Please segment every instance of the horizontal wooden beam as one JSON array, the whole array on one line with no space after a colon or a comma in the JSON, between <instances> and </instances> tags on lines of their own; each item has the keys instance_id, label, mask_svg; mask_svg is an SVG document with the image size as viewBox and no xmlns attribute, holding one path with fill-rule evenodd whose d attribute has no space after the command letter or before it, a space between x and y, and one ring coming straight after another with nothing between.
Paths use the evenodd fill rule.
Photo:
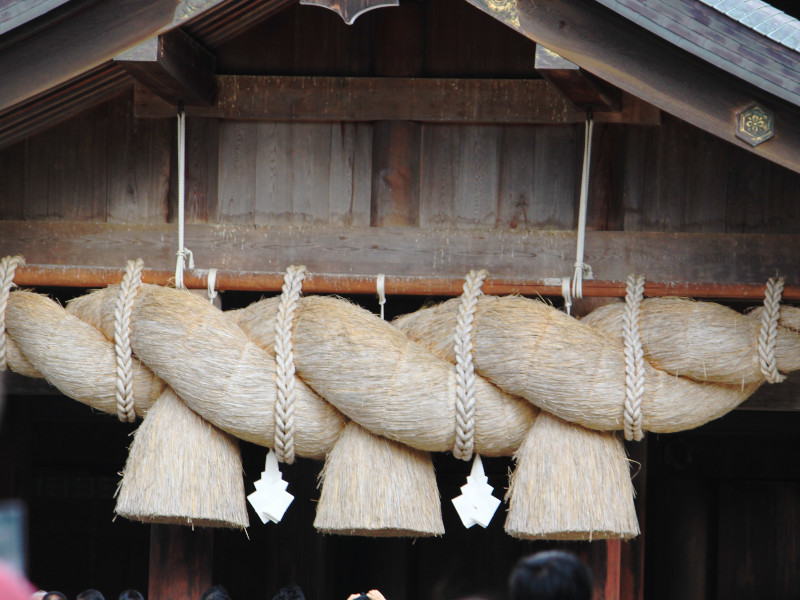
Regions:
<instances>
[{"instance_id":1,"label":"horizontal wooden beam","mask_svg":"<svg viewBox=\"0 0 800 600\"><path fill-rule=\"evenodd\" d=\"M176 29L159 36L154 37L114 58L115 62L151 91L174 106L181 102L188 106L209 106L213 104L215 84L213 77L216 67L216 57L181 30Z\"/></svg>"},{"instance_id":2,"label":"horizontal wooden beam","mask_svg":"<svg viewBox=\"0 0 800 600\"><path fill-rule=\"evenodd\" d=\"M376 277L380 272L387 275L387 292L398 294L454 295L460 293L464 275L471 269L484 268L490 271L486 292L560 295L561 279L573 273L576 235L572 231L462 230L427 230L412 228L219 225L186 225L185 243L193 252L197 267L221 269L217 279L219 289L280 290L283 271L291 264L306 264L311 274L306 289L317 292L374 293ZM761 300L766 280L777 272L787 277L785 300L800 300L800 235L586 232L585 259L592 267L597 280L584 282L585 296L623 296L625 280L630 273L647 274L646 294ZM94 223L0 221L0 255L23 254L30 265L18 271L18 284L93 287L119 281L127 259L143 258L149 282L166 283L174 273L177 227ZM189 287L205 287L207 271L198 269L185 275Z\"/></svg>"},{"instance_id":3,"label":"horizontal wooden beam","mask_svg":"<svg viewBox=\"0 0 800 600\"><path fill-rule=\"evenodd\" d=\"M547 81L536 79L475 79L270 76L245 76L219 75L215 77L217 92L215 104L209 107L187 107L186 114L190 116L225 119L276 121L361 121L400 120L434 122L555 124L583 122L585 114L569 104L558 90ZM655 125L660 124L660 112L632 96L624 95L619 112L597 114L597 122ZM135 116L142 118L164 118L174 116L175 108L144 88L137 87L135 99Z\"/></svg>"},{"instance_id":4,"label":"horizontal wooden beam","mask_svg":"<svg viewBox=\"0 0 800 600\"><path fill-rule=\"evenodd\" d=\"M483 0L466 0L471 4L607 82L699 128L766 159L800 173L800 109L745 83L734 75L720 71L592 0L517 0L513 14L496 8L494 3ZM775 137L755 147L736 137L737 114L756 102L773 111L775 116Z\"/></svg>"},{"instance_id":5,"label":"horizontal wooden beam","mask_svg":"<svg viewBox=\"0 0 800 600\"><path fill-rule=\"evenodd\" d=\"M619 110L620 90L607 84L549 49L537 44L536 48L534 64L536 71L557 88L575 107L585 111L590 109L594 112L611 112Z\"/></svg>"}]
</instances>

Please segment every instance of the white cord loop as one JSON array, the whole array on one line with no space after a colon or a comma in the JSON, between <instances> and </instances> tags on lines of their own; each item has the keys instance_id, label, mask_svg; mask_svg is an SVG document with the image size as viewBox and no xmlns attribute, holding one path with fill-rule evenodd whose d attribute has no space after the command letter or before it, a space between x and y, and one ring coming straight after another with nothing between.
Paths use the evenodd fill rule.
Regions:
<instances>
[{"instance_id":1,"label":"white cord loop","mask_svg":"<svg viewBox=\"0 0 800 600\"><path fill-rule=\"evenodd\" d=\"M207 294L209 301L213 304L215 299L218 294L216 290L216 284L217 268L209 268L207 276Z\"/></svg>"},{"instance_id":2,"label":"white cord loop","mask_svg":"<svg viewBox=\"0 0 800 600\"><path fill-rule=\"evenodd\" d=\"M185 112L180 108L178 115L177 137L178 149L177 154L178 172L177 176L178 180L178 245L175 278L175 287L179 289L185 289L183 277L183 272L187 265L187 256L188 258L188 269L194 269L194 263L192 251L185 247L184 235L185 223Z\"/></svg>"},{"instance_id":3,"label":"white cord loop","mask_svg":"<svg viewBox=\"0 0 800 600\"><path fill-rule=\"evenodd\" d=\"M275 347L277 396L275 410L275 451L279 461L293 464L295 457L294 437L295 385L295 367L293 357L292 334L293 319L307 271L306 266L290 266L285 274L280 303L276 320L276 328Z\"/></svg>"},{"instance_id":4,"label":"white cord loop","mask_svg":"<svg viewBox=\"0 0 800 600\"><path fill-rule=\"evenodd\" d=\"M591 151L593 131L593 119L591 110L587 112L584 143L584 149L581 182L579 216L577 236L576 256L571 294L573 299L582 299L582 285L583 279L593 279L593 273L590 265L584 263L585 237L586 227L586 218L588 199L588 189L590 177Z\"/></svg>"},{"instance_id":5,"label":"white cord loop","mask_svg":"<svg viewBox=\"0 0 800 600\"><path fill-rule=\"evenodd\" d=\"M24 265L26 260L21 256L6 256L0 260L0 372L6 371L7 365L7 337L5 315L11 288L15 286L13 282L14 277L17 267Z\"/></svg>"},{"instance_id":6,"label":"white cord loop","mask_svg":"<svg viewBox=\"0 0 800 600\"><path fill-rule=\"evenodd\" d=\"M561 293L564 300L564 309L567 314L571 315L572 300L572 296L570 286L571 281L569 277L564 277L561 281Z\"/></svg>"},{"instance_id":7,"label":"white cord loop","mask_svg":"<svg viewBox=\"0 0 800 600\"><path fill-rule=\"evenodd\" d=\"M474 449L475 409L475 375L473 361L472 327L479 297L482 293L481 289L487 274L486 270L472 271L466 277L461 298L454 341L454 347L456 359L456 432L453 456L462 460L471 460Z\"/></svg>"},{"instance_id":8,"label":"white cord loop","mask_svg":"<svg viewBox=\"0 0 800 600\"><path fill-rule=\"evenodd\" d=\"M133 359L130 341L131 325L131 316L134 302L140 286L143 267L142 258L135 261L128 261L121 285L114 312L114 338L117 369L116 387L117 415L121 422L134 422L136 418L133 391Z\"/></svg>"},{"instance_id":9,"label":"white cord loop","mask_svg":"<svg viewBox=\"0 0 800 600\"><path fill-rule=\"evenodd\" d=\"M766 285L764 304L764 310L761 316L761 324L758 345L759 367L767 382L772 383L778 383L785 380L786 376L780 373L777 368L777 361L775 355L775 349L777 341L778 323L780 316L780 304L785 281L784 277L770 278Z\"/></svg>"},{"instance_id":10,"label":"white cord loop","mask_svg":"<svg viewBox=\"0 0 800 600\"><path fill-rule=\"evenodd\" d=\"M643 417L641 408L645 381L645 373L644 354L640 336L639 325L641 305L644 293L645 275L630 275L627 280L626 295L626 307L623 319L623 334L626 378L625 383L626 395L624 409L624 431L625 439L639 441L643 438L642 423Z\"/></svg>"},{"instance_id":11,"label":"white cord loop","mask_svg":"<svg viewBox=\"0 0 800 600\"><path fill-rule=\"evenodd\" d=\"M378 274L376 284L376 289L379 301L380 311L380 316L383 321L385 319L384 312L384 308L386 303L385 286L385 274Z\"/></svg>"}]
</instances>

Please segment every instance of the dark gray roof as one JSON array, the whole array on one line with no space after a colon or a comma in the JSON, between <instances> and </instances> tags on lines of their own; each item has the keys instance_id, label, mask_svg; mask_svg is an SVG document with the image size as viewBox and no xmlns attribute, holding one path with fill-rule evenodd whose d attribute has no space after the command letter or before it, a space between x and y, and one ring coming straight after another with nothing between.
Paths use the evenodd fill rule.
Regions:
<instances>
[{"instance_id":1,"label":"dark gray roof","mask_svg":"<svg viewBox=\"0 0 800 600\"><path fill-rule=\"evenodd\" d=\"M674 45L762 90L800 107L800 21L759 0L634 0L597 0L595 1Z\"/></svg>"},{"instance_id":2,"label":"dark gray roof","mask_svg":"<svg viewBox=\"0 0 800 600\"><path fill-rule=\"evenodd\" d=\"M793 50L800 51L800 22L795 18L760 0L699 0L704 4L749 28Z\"/></svg>"}]
</instances>

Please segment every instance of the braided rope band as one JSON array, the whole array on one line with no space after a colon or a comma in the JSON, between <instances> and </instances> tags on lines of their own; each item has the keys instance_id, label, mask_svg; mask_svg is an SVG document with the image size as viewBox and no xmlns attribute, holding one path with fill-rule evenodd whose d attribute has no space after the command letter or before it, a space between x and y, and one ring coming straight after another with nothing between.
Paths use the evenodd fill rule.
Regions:
<instances>
[{"instance_id":1,"label":"braided rope band","mask_svg":"<svg viewBox=\"0 0 800 600\"><path fill-rule=\"evenodd\" d=\"M630 275L627 280L626 293L626 307L623 319L623 334L626 378L625 383L626 395L624 407L624 431L625 439L639 441L643 438L642 423L643 418L641 409L645 379L644 357L639 328L640 310L644 292L645 280L645 275Z\"/></svg>"},{"instance_id":2,"label":"braided rope band","mask_svg":"<svg viewBox=\"0 0 800 600\"><path fill-rule=\"evenodd\" d=\"M456 432L453 454L456 458L467 461L471 459L474 451L475 407L475 375L473 361L472 327L482 286L487 274L486 270L472 271L466 277L460 303L454 340L454 347L456 359Z\"/></svg>"},{"instance_id":3,"label":"braided rope band","mask_svg":"<svg viewBox=\"0 0 800 600\"><path fill-rule=\"evenodd\" d=\"M17 267L25 264L23 256L6 256L0 260L0 372L6 371L7 365L7 337L5 315L15 272Z\"/></svg>"},{"instance_id":4,"label":"braided rope band","mask_svg":"<svg viewBox=\"0 0 800 600\"><path fill-rule=\"evenodd\" d=\"M770 278L766 285L764 304L764 310L761 316L761 324L758 345L759 367L767 382L772 383L778 383L785 380L786 376L778 372L775 354L775 349L777 341L778 323L780 316L780 305L785 279L781 278Z\"/></svg>"},{"instance_id":5,"label":"braided rope band","mask_svg":"<svg viewBox=\"0 0 800 600\"><path fill-rule=\"evenodd\" d=\"M274 448L279 461L292 464L295 458L294 437L293 439L294 427L295 393L294 384L295 370L292 345L292 334L293 318L301 292L302 284L307 272L306 266L290 266L285 274L282 288L281 301L277 312L275 346L277 398L275 408L275 427Z\"/></svg>"},{"instance_id":6,"label":"braided rope band","mask_svg":"<svg viewBox=\"0 0 800 600\"><path fill-rule=\"evenodd\" d=\"M143 260L127 261L126 270L121 283L114 313L114 338L116 358L116 386L117 416L121 422L134 422L136 418L133 391L133 366L132 351L130 342L131 324L131 315L134 302L141 284L141 278L143 267Z\"/></svg>"}]
</instances>

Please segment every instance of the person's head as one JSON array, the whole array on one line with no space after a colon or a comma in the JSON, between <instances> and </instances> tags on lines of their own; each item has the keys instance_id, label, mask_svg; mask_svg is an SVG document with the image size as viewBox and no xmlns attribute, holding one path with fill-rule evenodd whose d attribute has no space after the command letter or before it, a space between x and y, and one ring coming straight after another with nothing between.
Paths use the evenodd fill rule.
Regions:
<instances>
[{"instance_id":1,"label":"person's head","mask_svg":"<svg viewBox=\"0 0 800 600\"><path fill-rule=\"evenodd\" d=\"M66 595L59 591L50 591L45 593L41 600L67 600Z\"/></svg>"},{"instance_id":2,"label":"person's head","mask_svg":"<svg viewBox=\"0 0 800 600\"><path fill-rule=\"evenodd\" d=\"M200 599L201 600L231 600L229 595L225 587L221 585L215 585L210 588L204 592Z\"/></svg>"},{"instance_id":3,"label":"person's head","mask_svg":"<svg viewBox=\"0 0 800 600\"><path fill-rule=\"evenodd\" d=\"M104 596L99 590L95 589L87 589L80 593L76 596L76 600L105 600Z\"/></svg>"},{"instance_id":4,"label":"person's head","mask_svg":"<svg viewBox=\"0 0 800 600\"><path fill-rule=\"evenodd\" d=\"M306 600L302 589L297 585L291 584L283 587L276 593L272 600Z\"/></svg>"},{"instance_id":5,"label":"person's head","mask_svg":"<svg viewBox=\"0 0 800 600\"><path fill-rule=\"evenodd\" d=\"M519 560L512 570L509 581L510 600L591 600L593 580L589 567L574 554L562 551L546 551L525 557Z\"/></svg>"},{"instance_id":6,"label":"person's head","mask_svg":"<svg viewBox=\"0 0 800 600\"><path fill-rule=\"evenodd\" d=\"M137 590L133 589L127 589L120 593L118 600L145 600L143 594Z\"/></svg>"}]
</instances>

